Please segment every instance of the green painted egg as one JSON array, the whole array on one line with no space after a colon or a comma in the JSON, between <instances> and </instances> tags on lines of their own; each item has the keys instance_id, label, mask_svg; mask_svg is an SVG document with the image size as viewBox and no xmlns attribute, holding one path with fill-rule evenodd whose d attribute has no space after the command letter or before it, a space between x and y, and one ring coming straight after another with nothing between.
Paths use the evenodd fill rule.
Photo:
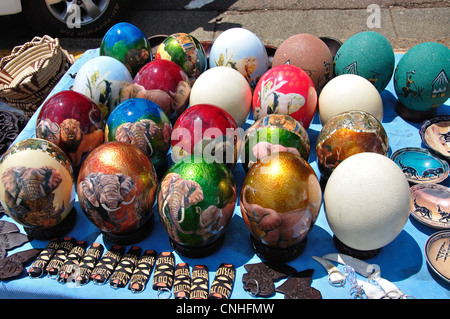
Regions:
<instances>
[{"instance_id":1,"label":"green painted egg","mask_svg":"<svg viewBox=\"0 0 450 319\"><path fill-rule=\"evenodd\" d=\"M399 100L403 106L410 110L422 112L427 112L435 110L436 108L446 102L450 95L449 83L450 67L450 49L444 45L436 42L424 42L413 47L405 53L398 63L394 76L394 87Z\"/></svg>"},{"instance_id":2,"label":"green painted egg","mask_svg":"<svg viewBox=\"0 0 450 319\"><path fill-rule=\"evenodd\" d=\"M337 52L334 61L334 71L336 76L344 74L354 74L359 75L369 80L377 89L380 92L384 90L388 84L393 74L395 65L395 55L392 47L389 41L381 34L374 31L365 31L354 35L344 42Z\"/></svg>"}]
</instances>

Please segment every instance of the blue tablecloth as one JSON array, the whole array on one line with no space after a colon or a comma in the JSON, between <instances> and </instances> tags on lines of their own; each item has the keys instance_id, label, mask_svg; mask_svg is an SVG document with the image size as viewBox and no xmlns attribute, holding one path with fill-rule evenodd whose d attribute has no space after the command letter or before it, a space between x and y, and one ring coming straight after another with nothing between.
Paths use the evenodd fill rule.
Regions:
<instances>
[{"instance_id":1,"label":"blue tablecloth","mask_svg":"<svg viewBox=\"0 0 450 319\"><path fill-rule=\"evenodd\" d=\"M422 224L410 217L403 230L395 240L383 248L378 255L366 261L380 265L383 277L394 283L405 293L419 299L441 299L450 297L450 285L432 272L427 265L424 253L425 242L436 230ZM24 276L18 279L0 282L0 298L69 298L98 299L157 298L157 293L151 287L152 275L145 291L136 295L126 288L116 289L111 288L109 283L102 286L96 285L92 282L80 287L70 284L62 284L47 277L32 279ZM250 296L243 288L242 277L245 272L244 265L262 261L253 251L249 238L249 233L241 216L239 202L237 202L234 215L227 229L224 244L218 251L207 257L201 258L188 258L174 252L176 263L185 262L192 266L204 263L209 269L210 285L219 265L224 262L233 264L236 268L236 277L231 299L243 299L264 300ZM327 223L323 204L318 219L309 234L306 247L300 256L287 264L298 270L315 269L311 286L320 291L324 299L349 299L349 284L339 288L330 285L324 268L310 256L321 256L328 253L338 252L333 242L333 235ZM410 146L423 147L419 133L420 124L408 122L399 117L395 111L396 95L392 79L388 86L381 94L384 105L384 117L382 123L388 135L391 153L400 148ZM75 226L67 235L79 240L86 240L89 245L95 242L101 242L107 250L112 244L104 239L100 231L84 216L77 201L75 205L78 214ZM147 238L135 244L144 249L152 249L158 252L173 250L169 242L167 234L160 223L156 207L154 207L154 228ZM60 81L49 96L57 92L70 88L73 82L72 77L84 62L98 55L98 48L85 52ZM309 162L319 177L320 175L315 159L314 147L318 135L322 127L317 113L308 130L310 141L312 146ZM38 110L16 140L17 141L35 136L35 127ZM44 248L49 241L43 240L32 241L7 253L10 254L32 248ZM237 165L233 172L239 191L245 175L241 165ZM450 114L450 104L446 104L438 108L437 115ZM450 187L450 177L440 184ZM272 298L281 299L285 296L277 292ZM3 216L3 220L14 221L7 216ZM245 129L253 122L248 120ZM397 54L396 58L397 62L402 56ZM275 284L280 285L283 281Z\"/></svg>"}]
</instances>

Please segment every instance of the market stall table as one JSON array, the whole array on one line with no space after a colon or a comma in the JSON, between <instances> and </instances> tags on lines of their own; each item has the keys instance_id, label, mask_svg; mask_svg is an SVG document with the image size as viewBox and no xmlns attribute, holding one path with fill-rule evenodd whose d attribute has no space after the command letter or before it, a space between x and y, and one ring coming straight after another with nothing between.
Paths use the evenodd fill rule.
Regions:
<instances>
[{"instance_id":1,"label":"market stall table","mask_svg":"<svg viewBox=\"0 0 450 319\"><path fill-rule=\"evenodd\" d=\"M425 241L438 230L418 222L411 215L399 236L389 244L381 249L380 253L366 261L380 266L382 277L394 283L406 294L419 299L448 299L450 295L450 284L434 273L427 264L424 251ZM72 283L63 284L47 277L32 279L24 275L20 278L0 282L0 298L70 298L93 299L158 299L157 291L152 289L153 273L143 293L133 293L127 288L112 289L109 284L97 285L92 282L79 287ZM246 271L244 265L262 262L252 249L248 230L242 218L238 200L233 217L227 229L223 245L218 251L206 257L200 258L187 258L174 251L175 263L187 263L191 268L197 265L207 265L209 272L210 286L221 263L230 263L236 267L236 275L230 299L242 299L265 300L265 298L251 296L243 287L242 278ZM333 235L327 222L322 203L318 219L308 235L305 249L298 257L287 263L298 271L314 269L311 286L320 291L323 299L348 299L350 286L348 282L344 287L334 287L329 284L327 271L311 256L321 256L338 251L333 242ZM382 123L388 135L390 150L388 156L402 147L424 147L419 134L420 124L409 122L399 117L395 110L397 100L392 81L381 94L384 107L384 115ZM75 206L77 213L76 222L72 230L65 235L87 242L89 246L95 242L103 244L106 252L112 245L84 215L77 200ZM150 249L158 252L173 251L169 239L160 222L155 204L153 208L154 225L150 234L143 240L134 244L145 250ZM74 76L83 63L100 54L97 48L85 52L66 73L48 97L60 91L70 89ZM314 146L322 126L317 112L307 131L311 142L310 164L318 176L320 175L315 158ZM35 127L39 109L37 110L15 142L31 137L35 137ZM8 255L31 248L44 248L50 240L33 240L8 252ZM240 162L233 171L239 194L245 173ZM450 115L450 103L444 105L438 108L436 115ZM270 298L281 299L285 297L282 293L277 292ZM243 129L247 129L253 122L251 114ZM439 184L450 187L450 177ZM0 220L13 221L6 214ZM396 53L396 63L403 56ZM284 279L274 285L282 285ZM336 265L342 272L342 265ZM20 231L24 232L23 227L19 225ZM359 279L368 280L359 275Z\"/></svg>"}]
</instances>

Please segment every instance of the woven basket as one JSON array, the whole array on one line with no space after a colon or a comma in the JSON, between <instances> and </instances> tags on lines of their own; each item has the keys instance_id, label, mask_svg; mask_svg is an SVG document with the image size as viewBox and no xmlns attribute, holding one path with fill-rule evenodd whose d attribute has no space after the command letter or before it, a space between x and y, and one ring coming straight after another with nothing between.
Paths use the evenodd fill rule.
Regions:
<instances>
[{"instance_id":1,"label":"woven basket","mask_svg":"<svg viewBox=\"0 0 450 319\"><path fill-rule=\"evenodd\" d=\"M74 57L61 47L58 38L54 39L46 35L43 37L35 37L32 41L20 46L14 48L9 56L4 57L0 62L0 100L12 107L22 110L27 118L31 117L35 111L45 99L50 92L64 74L74 62Z\"/></svg>"}]
</instances>

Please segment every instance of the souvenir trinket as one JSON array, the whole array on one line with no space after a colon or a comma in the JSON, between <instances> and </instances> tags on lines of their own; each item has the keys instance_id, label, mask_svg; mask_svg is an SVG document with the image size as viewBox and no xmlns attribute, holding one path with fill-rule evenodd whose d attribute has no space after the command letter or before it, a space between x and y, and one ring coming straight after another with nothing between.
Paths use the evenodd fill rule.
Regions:
<instances>
[{"instance_id":1,"label":"souvenir trinket","mask_svg":"<svg viewBox=\"0 0 450 319\"><path fill-rule=\"evenodd\" d=\"M438 229L450 229L450 189L440 184L429 183L427 184L419 184L415 185L410 188L411 194L411 198L410 213L414 218L425 225Z\"/></svg>"},{"instance_id":2,"label":"souvenir trinket","mask_svg":"<svg viewBox=\"0 0 450 319\"><path fill-rule=\"evenodd\" d=\"M174 299L189 299L190 295L191 283L190 269L188 263L179 263L175 266L174 279L173 287L174 295Z\"/></svg>"},{"instance_id":3,"label":"souvenir trinket","mask_svg":"<svg viewBox=\"0 0 450 319\"><path fill-rule=\"evenodd\" d=\"M121 288L125 287L128 283L139 260L142 250L143 249L137 246L132 246L124 256L123 256L110 277L109 281L111 288Z\"/></svg>"},{"instance_id":4,"label":"souvenir trinket","mask_svg":"<svg viewBox=\"0 0 450 319\"><path fill-rule=\"evenodd\" d=\"M235 179L225 165L200 157L191 157L172 165L161 180L158 195L158 208L160 220L169 237L171 245L180 253L187 256L206 256L219 248L223 241L226 229L233 215L237 197Z\"/></svg>"},{"instance_id":5,"label":"souvenir trinket","mask_svg":"<svg viewBox=\"0 0 450 319\"><path fill-rule=\"evenodd\" d=\"M126 22L120 22L111 27L105 34L100 45L100 55L105 56L111 56L124 64L132 75L135 76L136 74L144 65L152 60L151 48L147 38L141 30L134 25Z\"/></svg>"},{"instance_id":6,"label":"souvenir trinket","mask_svg":"<svg viewBox=\"0 0 450 319\"><path fill-rule=\"evenodd\" d=\"M362 111L373 115L378 121L382 121L384 112L382 99L380 94L372 84L366 79L360 76L352 74L343 74L332 79L325 85L318 98L318 111L322 125L324 125L333 117L341 113L352 111Z\"/></svg>"},{"instance_id":7,"label":"souvenir trinket","mask_svg":"<svg viewBox=\"0 0 450 319\"><path fill-rule=\"evenodd\" d=\"M155 271L153 277L153 289L158 291L158 299L163 292L170 292L169 299L171 295L171 291L173 284L174 278L175 258L173 252L161 252L158 256L156 260L155 267Z\"/></svg>"},{"instance_id":8,"label":"souvenir trinket","mask_svg":"<svg viewBox=\"0 0 450 319\"><path fill-rule=\"evenodd\" d=\"M310 286L312 281L313 269L309 269L302 271L298 272L290 277L281 285L276 288L276 291L284 294L286 299L323 299L320 291L315 288Z\"/></svg>"},{"instance_id":9,"label":"souvenir trinket","mask_svg":"<svg viewBox=\"0 0 450 319\"><path fill-rule=\"evenodd\" d=\"M283 114L291 116L302 124L305 129L308 129L317 109L317 93L313 82L306 72L297 66L291 65L279 65L272 68L264 74L258 82L253 93L252 106L254 119L257 120L269 114Z\"/></svg>"},{"instance_id":10,"label":"souvenir trinket","mask_svg":"<svg viewBox=\"0 0 450 319\"><path fill-rule=\"evenodd\" d=\"M424 121L421 126L419 133L421 137L422 142L436 154L441 157L450 160L450 115L445 116L441 116L435 117L429 120Z\"/></svg>"},{"instance_id":11,"label":"souvenir trinket","mask_svg":"<svg viewBox=\"0 0 450 319\"><path fill-rule=\"evenodd\" d=\"M156 261L157 252L153 250L146 250L141 257L138 262L134 270L129 283L128 288L130 290L134 293L138 293L144 291Z\"/></svg>"},{"instance_id":12,"label":"souvenir trinket","mask_svg":"<svg viewBox=\"0 0 450 319\"><path fill-rule=\"evenodd\" d=\"M449 82L450 66L450 49L446 46L440 43L434 42L423 42L409 49L401 58L396 67L394 75L394 87L398 100L396 111L402 117L407 120L415 122L421 122L434 116L438 107L445 103L450 96Z\"/></svg>"},{"instance_id":13,"label":"souvenir trinket","mask_svg":"<svg viewBox=\"0 0 450 319\"><path fill-rule=\"evenodd\" d=\"M437 274L441 278L446 281L450 283L450 268L448 265L450 262L450 232L447 230L442 230L431 235L427 240L425 244L425 256L428 264L433 272Z\"/></svg>"},{"instance_id":14,"label":"souvenir trinket","mask_svg":"<svg viewBox=\"0 0 450 319\"><path fill-rule=\"evenodd\" d=\"M188 76L180 66L171 61L159 59L148 63L143 67L134 78L134 85L128 89L136 91L130 93L131 97L146 98L155 102L160 106L169 118L176 118L188 107L191 91L191 87Z\"/></svg>"},{"instance_id":15,"label":"souvenir trinket","mask_svg":"<svg viewBox=\"0 0 450 319\"><path fill-rule=\"evenodd\" d=\"M382 248L394 240L401 232L409 217L410 197L410 186L404 174L397 164L387 157L378 153L364 152L349 157L339 164L330 176L325 187L323 199L327 221L334 235L335 244L340 251L356 257L362 256L366 259L379 253ZM377 196L373 196L376 192Z\"/></svg>"},{"instance_id":16,"label":"souvenir trinket","mask_svg":"<svg viewBox=\"0 0 450 319\"><path fill-rule=\"evenodd\" d=\"M7 250L11 250L17 247L21 246L26 243L30 240L28 236L24 234L17 232L12 233L0 234L0 259L2 259L6 256Z\"/></svg>"},{"instance_id":17,"label":"souvenir trinket","mask_svg":"<svg viewBox=\"0 0 450 319\"><path fill-rule=\"evenodd\" d=\"M46 267L45 271L48 275L48 277L54 279L56 278L61 267L66 260L69 253L72 249L77 243L76 239L72 237L64 237L58 246L58 248Z\"/></svg>"},{"instance_id":18,"label":"souvenir trinket","mask_svg":"<svg viewBox=\"0 0 450 319\"><path fill-rule=\"evenodd\" d=\"M50 241L46 246L39 254L28 270L27 273L30 278L36 278L40 277L46 273L46 268L49 262L55 254L58 248L61 243L61 239L57 238Z\"/></svg>"},{"instance_id":19,"label":"souvenir trinket","mask_svg":"<svg viewBox=\"0 0 450 319\"><path fill-rule=\"evenodd\" d=\"M174 33L166 38L158 47L155 55L155 59L163 59L175 62L178 65L183 69L190 79L191 84L207 69L207 61L204 49L200 42L193 36L186 33Z\"/></svg>"},{"instance_id":20,"label":"souvenir trinket","mask_svg":"<svg viewBox=\"0 0 450 319\"><path fill-rule=\"evenodd\" d=\"M93 243L86 252L83 256L79 264L79 271L77 275L72 278L72 282L76 283L78 285L83 285L89 282L92 271L95 267L97 263L100 259L102 255L104 250L104 246L99 243Z\"/></svg>"},{"instance_id":21,"label":"souvenir trinket","mask_svg":"<svg viewBox=\"0 0 450 319\"><path fill-rule=\"evenodd\" d=\"M95 149L86 159L80 169L77 185L78 195L80 206L87 217L110 241L120 244L137 241L148 235L153 218L152 207L155 199L157 188L157 178L154 168L147 156L135 145L115 141L103 144Z\"/></svg>"},{"instance_id":22,"label":"souvenir trinket","mask_svg":"<svg viewBox=\"0 0 450 319\"><path fill-rule=\"evenodd\" d=\"M95 103L87 97L80 93L66 90L55 94L48 99L43 105L36 121L36 136L49 141L55 144L63 150L69 157L74 167L80 166L85 156L96 147L103 143L104 139L104 126L102 113Z\"/></svg>"},{"instance_id":23,"label":"souvenir trinket","mask_svg":"<svg viewBox=\"0 0 450 319\"><path fill-rule=\"evenodd\" d=\"M209 68L220 66L230 67L241 73L253 89L260 78L269 68L269 59L267 51L263 43L256 34L244 28L230 28L221 33L214 41L210 49L209 58Z\"/></svg>"},{"instance_id":24,"label":"souvenir trinket","mask_svg":"<svg viewBox=\"0 0 450 319\"><path fill-rule=\"evenodd\" d=\"M317 138L315 153L318 166L322 179L326 181L335 168L345 159L355 154L363 152L375 152L387 156L389 149L389 144L387 135L381 123L372 115L368 113L360 111L350 111L335 116L328 121L323 127Z\"/></svg>"},{"instance_id":25,"label":"souvenir trinket","mask_svg":"<svg viewBox=\"0 0 450 319\"><path fill-rule=\"evenodd\" d=\"M214 280L211 285L210 291L208 295L208 299L230 299L234 283L236 272L235 266L231 264L227 263L222 263L217 270L215 276Z\"/></svg>"},{"instance_id":26,"label":"souvenir trinket","mask_svg":"<svg viewBox=\"0 0 450 319\"><path fill-rule=\"evenodd\" d=\"M0 280L11 280L16 278L23 274L25 265L36 258L40 253L42 249L30 249L22 251L13 254L0 260Z\"/></svg>"},{"instance_id":27,"label":"souvenir trinket","mask_svg":"<svg viewBox=\"0 0 450 319\"><path fill-rule=\"evenodd\" d=\"M227 112L220 108L213 105L205 104L190 106L177 120L174 125L171 139L172 149L171 155L174 162L177 162L186 157L207 155L213 157L216 162L225 164L232 170L237 162L240 137L237 125L235 121Z\"/></svg>"},{"instance_id":28,"label":"souvenir trinket","mask_svg":"<svg viewBox=\"0 0 450 319\"><path fill-rule=\"evenodd\" d=\"M308 134L305 128L296 120L289 115L281 114L271 114L257 120L246 132L242 143L241 156L241 161L246 172L252 165L265 156L277 152L290 152L299 156L308 161L310 153L310 142Z\"/></svg>"},{"instance_id":29,"label":"souvenir trinket","mask_svg":"<svg viewBox=\"0 0 450 319\"><path fill-rule=\"evenodd\" d=\"M318 92L320 92L323 87L333 76L333 57L329 48L324 41L314 35L306 33L301 33L292 36L283 41L278 47L273 58L272 67L285 64L293 65L298 67L308 73L312 80Z\"/></svg>"},{"instance_id":30,"label":"souvenir trinket","mask_svg":"<svg viewBox=\"0 0 450 319\"><path fill-rule=\"evenodd\" d=\"M191 281L190 295L190 299L207 299L209 290L209 276L208 267L205 265L195 265L192 270Z\"/></svg>"},{"instance_id":31,"label":"souvenir trinket","mask_svg":"<svg viewBox=\"0 0 450 319\"><path fill-rule=\"evenodd\" d=\"M326 259L322 258L323 257L312 256L312 258L321 264L326 270L328 274L328 281L331 285L337 287L343 287L346 281L346 278L344 274L342 274L336 266Z\"/></svg>"},{"instance_id":32,"label":"souvenir trinket","mask_svg":"<svg viewBox=\"0 0 450 319\"><path fill-rule=\"evenodd\" d=\"M250 232L250 236L254 251L264 260L282 262L296 258L303 250L306 244L307 236L318 216L322 200L322 193L318 179L312 167L301 157L288 152L280 152L266 156L252 166L249 170L243 183L240 198L240 205L242 216L247 227Z\"/></svg>"},{"instance_id":33,"label":"souvenir trinket","mask_svg":"<svg viewBox=\"0 0 450 319\"><path fill-rule=\"evenodd\" d=\"M118 245L113 245L98 262L95 267L92 271L90 278L94 283L98 285L102 285L106 283L115 269L117 265L120 261L122 257L125 252L125 247Z\"/></svg>"},{"instance_id":34,"label":"souvenir trinket","mask_svg":"<svg viewBox=\"0 0 450 319\"><path fill-rule=\"evenodd\" d=\"M396 150L391 156L391 159L400 167L409 182L416 183L440 183L448 177L450 168L449 164L444 160L434 156L426 149L414 147L407 147Z\"/></svg>"},{"instance_id":35,"label":"souvenir trinket","mask_svg":"<svg viewBox=\"0 0 450 319\"><path fill-rule=\"evenodd\" d=\"M366 31L355 34L345 41L338 50L334 59L334 69L336 77L343 74L355 74L363 77L371 82L379 92L383 91L391 79L394 72L395 62L395 55L392 47L388 39L380 33L372 31Z\"/></svg>"},{"instance_id":36,"label":"souvenir trinket","mask_svg":"<svg viewBox=\"0 0 450 319\"><path fill-rule=\"evenodd\" d=\"M238 71L230 67L221 66L211 68L201 74L192 87L189 100L190 106L201 104L211 104L221 108L231 115L235 121L238 127L242 127L245 123L251 109L252 91L250 86L244 76Z\"/></svg>"},{"instance_id":37,"label":"souvenir trinket","mask_svg":"<svg viewBox=\"0 0 450 319\"><path fill-rule=\"evenodd\" d=\"M42 139L30 138L18 142L9 148L0 161L0 174L1 178L0 189L0 199L7 214L18 223L24 226L25 232L34 238L53 238L68 231L73 226L76 216L76 212L73 208L75 197L75 189L73 183L73 172L70 160L60 148L51 142Z\"/></svg>"},{"instance_id":38,"label":"souvenir trinket","mask_svg":"<svg viewBox=\"0 0 450 319\"><path fill-rule=\"evenodd\" d=\"M10 222L2 220L0 222L0 234L4 234L11 233L19 232L19 229L15 223Z\"/></svg>"},{"instance_id":39,"label":"souvenir trinket","mask_svg":"<svg viewBox=\"0 0 450 319\"><path fill-rule=\"evenodd\" d=\"M83 64L78 71L74 79L73 85L71 89L76 92L80 93L92 99L100 109L104 118L107 119L112 110L125 99L128 99L127 88L133 83L133 79L130 73L123 63L112 57L106 56L99 56L91 59Z\"/></svg>"},{"instance_id":40,"label":"souvenir trinket","mask_svg":"<svg viewBox=\"0 0 450 319\"><path fill-rule=\"evenodd\" d=\"M280 263L261 262L261 263L243 265L247 272L242 276L243 287L251 296L269 297L275 294L275 282L288 277L297 272L296 269L286 264Z\"/></svg>"},{"instance_id":41,"label":"souvenir trinket","mask_svg":"<svg viewBox=\"0 0 450 319\"><path fill-rule=\"evenodd\" d=\"M88 244L84 241L78 241L74 247L70 251L63 263L60 267L58 271L57 278L56 278L58 282L65 283L72 281L73 276L75 275L79 268L80 261L84 254Z\"/></svg>"}]
</instances>

